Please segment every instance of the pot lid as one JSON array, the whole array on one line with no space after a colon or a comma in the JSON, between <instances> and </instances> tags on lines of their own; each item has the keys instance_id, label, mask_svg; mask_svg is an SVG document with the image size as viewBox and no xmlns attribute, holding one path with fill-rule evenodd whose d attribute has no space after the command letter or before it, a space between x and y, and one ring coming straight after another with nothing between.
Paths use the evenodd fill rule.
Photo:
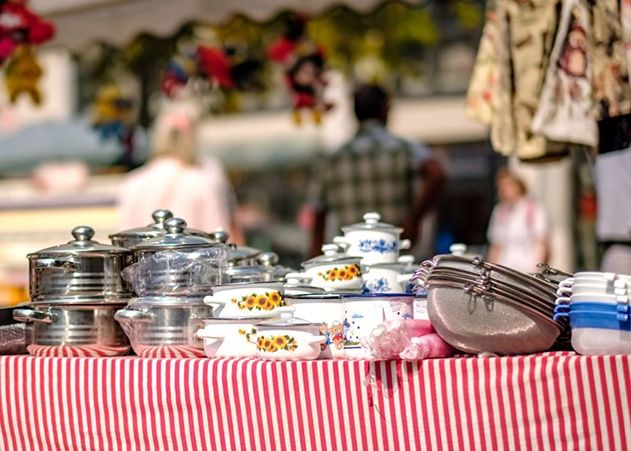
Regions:
<instances>
[{"instance_id":1,"label":"pot lid","mask_svg":"<svg viewBox=\"0 0 631 451\"><path fill-rule=\"evenodd\" d=\"M154 222L143 227L134 228L126 230L110 235L109 236L110 239L119 238L127 238L150 239L161 235L165 233L165 227L164 223L173 217L171 210L161 209L153 211L152 216ZM191 228L186 228L186 234L209 237L212 235L202 231Z\"/></svg>"},{"instance_id":2,"label":"pot lid","mask_svg":"<svg viewBox=\"0 0 631 451\"><path fill-rule=\"evenodd\" d=\"M309 267L322 264L341 263L359 263L361 257L354 257L340 252L340 247L336 244L324 244L322 248L323 255L315 257L302 263L302 267Z\"/></svg>"},{"instance_id":3,"label":"pot lid","mask_svg":"<svg viewBox=\"0 0 631 451\"><path fill-rule=\"evenodd\" d=\"M380 214L376 212L370 212L363 215L364 222L354 224L342 227L342 231L345 233L353 231L362 230L376 230L394 233L399 234L404 230L401 228L390 224L379 222L381 218Z\"/></svg>"},{"instance_id":4,"label":"pot lid","mask_svg":"<svg viewBox=\"0 0 631 451\"><path fill-rule=\"evenodd\" d=\"M155 251L185 248L202 246L204 247L223 246L222 244L206 236L192 235L188 233L187 224L183 219L177 218L170 218L164 222L164 233L156 237L140 243L132 248L134 251L141 250L155 250Z\"/></svg>"},{"instance_id":5,"label":"pot lid","mask_svg":"<svg viewBox=\"0 0 631 451\"><path fill-rule=\"evenodd\" d=\"M218 243L228 244L228 261L231 263L237 263L244 260L256 258L261 253L260 250L251 247L243 246L238 246L232 243L228 243L230 236L228 232L220 228L210 233L210 237Z\"/></svg>"},{"instance_id":6,"label":"pot lid","mask_svg":"<svg viewBox=\"0 0 631 451\"><path fill-rule=\"evenodd\" d=\"M306 320L294 317L294 313L295 309L292 307L285 307L280 309L281 311L279 317L266 320L260 322L256 324L257 327L276 328L296 327L307 326L312 326L317 324L313 323Z\"/></svg>"},{"instance_id":7,"label":"pot lid","mask_svg":"<svg viewBox=\"0 0 631 451\"><path fill-rule=\"evenodd\" d=\"M67 243L43 249L27 255L28 258L35 258L44 255L63 255L89 253L114 254L120 254L129 253L128 249L107 244L103 244L92 239L95 233L94 229L88 226L77 226L71 232L74 239Z\"/></svg>"}]
</instances>

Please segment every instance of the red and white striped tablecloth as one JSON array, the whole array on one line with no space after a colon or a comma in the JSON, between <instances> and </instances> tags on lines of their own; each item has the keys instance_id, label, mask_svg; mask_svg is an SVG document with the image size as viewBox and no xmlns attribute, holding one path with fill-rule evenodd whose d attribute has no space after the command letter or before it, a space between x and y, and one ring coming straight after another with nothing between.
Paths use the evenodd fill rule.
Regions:
<instances>
[{"instance_id":1,"label":"red and white striped tablecloth","mask_svg":"<svg viewBox=\"0 0 631 451\"><path fill-rule=\"evenodd\" d=\"M502 358L462 358L431 360L417 363L353 361L275 362L246 359L61 358L20 356L0 357L0 450L121 450L144 449L186 450L485 450L622 450L631 446L631 356L551 355Z\"/></svg>"}]
</instances>

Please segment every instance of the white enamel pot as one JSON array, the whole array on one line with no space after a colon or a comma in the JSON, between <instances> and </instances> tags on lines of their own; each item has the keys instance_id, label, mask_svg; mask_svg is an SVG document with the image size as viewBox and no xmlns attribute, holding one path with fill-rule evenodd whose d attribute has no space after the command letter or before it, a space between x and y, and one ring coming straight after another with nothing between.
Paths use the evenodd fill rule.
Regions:
<instances>
[{"instance_id":1,"label":"white enamel pot","mask_svg":"<svg viewBox=\"0 0 631 451\"><path fill-rule=\"evenodd\" d=\"M320 325L320 333L326 337L327 348L321 353L320 358L345 358L344 345L344 333L345 311L341 296L337 294L326 294L310 294L291 296L286 296L287 304L295 309L295 316L303 318L307 318L311 321Z\"/></svg>"},{"instance_id":2,"label":"white enamel pot","mask_svg":"<svg viewBox=\"0 0 631 451\"><path fill-rule=\"evenodd\" d=\"M218 318L229 318L233 319L254 318L271 318L279 315L279 309L286 305L283 292L283 287L282 283L263 282L259 283L247 283L227 285L213 287L212 295L204 297L204 303L213 308L213 317Z\"/></svg>"},{"instance_id":3,"label":"white enamel pot","mask_svg":"<svg viewBox=\"0 0 631 451\"><path fill-rule=\"evenodd\" d=\"M256 348L251 338L256 332L252 321L247 319L210 319L204 321L205 327L197 331L197 336L203 340L204 346L204 351L207 357L252 357L256 355Z\"/></svg>"},{"instance_id":4,"label":"white enamel pot","mask_svg":"<svg viewBox=\"0 0 631 451\"><path fill-rule=\"evenodd\" d=\"M348 255L362 258L362 264L369 265L380 263L396 263L400 250L410 248L411 244L409 240L401 240L400 236L402 229L398 227L379 222L380 218L380 214L372 212L364 215L364 222L348 226L342 227L344 236L334 238L334 243L343 245L347 248L346 252Z\"/></svg>"},{"instance_id":5,"label":"white enamel pot","mask_svg":"<svg viewBox=\"0 0 631 451\"><path fill-rule=\"evenodd\" d=\"M356 257L352 257L339 252L339 247L334 244L327 244L322 247L323 255L317 257L307 261L302 264L304 268L304 276L310 280L310 284L315 287L321 288L327 291L334 291L357 290L361 289L363 283L360 265L361 258Z\"/></svg>"},{"instance_id":6,"label":"white enamel pot","mask_svg":"<svg viewBox=\"0 0 631 451\"><path fill-rule=\"evenodd\" d=\"M280 318L261 322L255 325L257 333L253 338L257 357L270 360L314 360L319 358L322 350L326 349L326 337L320 334L320 325L295 318L291 312L283 311Z\"/></svg>"}]
</instances>

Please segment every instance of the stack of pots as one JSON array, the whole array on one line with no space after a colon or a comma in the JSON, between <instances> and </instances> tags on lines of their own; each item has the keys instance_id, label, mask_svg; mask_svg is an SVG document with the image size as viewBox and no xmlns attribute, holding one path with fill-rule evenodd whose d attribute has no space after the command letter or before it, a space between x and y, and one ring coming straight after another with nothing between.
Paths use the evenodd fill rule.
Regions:
<instances>
[{"instance_id":1,"label":"stack of pots","mask_svg":"<svg viewBox=\"0 0 631 451\"><path fill-rule=\"evenodd\" d=\"M408 291L408 283L414 271L414 257L409 255L400 256L400 250L409 248L411 243L407 240L400 240L402 228L389 224L380 222L381 216L374 211L363 215L364 222L342 227L345 236L334 237L334 242L346 248L347 255L361 258L361 265L364 283L364 290L373 293L403 293Z\"/></svg>"},{"instance_id":2,"label":"stack of pots","mask_svg":"<svg viewBox=\"0 0 631 451\"><path fill-rule=\"evenodd\" d=\"M572 329L571 342L575 351L581 354L631 354L631 308L630 304L631 290L631 276L612 273L594 272L580 272L560 282L557 295L554 319L568 318Z\"/></svg>"},{"instance_id":3,"label":"stack of pots","mask_svg":"<svg viewBox=\"0 0 631 451\"><path fill-rule=\"evenodd\" d=\"M178 218L170 218L164 222L164 232L151 239L141 241L132 248L135 262L126 271L126 276L131 282L136 297L132 298L125 308L116 312L115 317L126 333L136 354L143 357L203 357L203 344L196 334L197 330L203 327L204 320L212 316L212 308L203 303L203 297L222 282L223 274L227 267L227 250L225 245L210 237L187 234L186 222Z\"/></svg>"},{"instance_id":4,"label":"stack of pots","mask_svg":"<svg viewBox=\"0 0 631 451\"><path fill-rule=\"evenodd\" d=\"M30 308L14 309L14 319L27 323L27 349L32 355L61 356L110 356L127 354L129 350L129 341L114 319L115 312L126 304L131 295L128 285L121 276L121 271L131 263L132 255L128 249L99 243L93 240L94 230L86 225L72 229L73 240L65 244L48 248L29 254L29 286L31 302Z\"/></svg>"},{"instance_id":5,"label":"stack of pots","mask_svg":"<svg viewBox=\"0 0 631 451\"><path fill-rule=\"evenodd\" d=\"M209 357L258 357L271 360L316 360L327 346L323 343L327 340L320 334L320 324L293 317L294 308L288 308L283 284L278 282L245 282L214 287L210 296L205 297L204 302L213 310L212 317L204 321L205 327L197 332L198 337L203 338L205 354Z\"/></svg>"}]
</instances>

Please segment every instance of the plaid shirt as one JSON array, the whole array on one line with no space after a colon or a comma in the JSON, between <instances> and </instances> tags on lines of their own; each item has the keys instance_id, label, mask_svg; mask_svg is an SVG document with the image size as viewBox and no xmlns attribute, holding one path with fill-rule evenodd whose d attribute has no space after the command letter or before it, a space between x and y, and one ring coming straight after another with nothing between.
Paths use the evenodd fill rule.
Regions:
<instances>
[{"instance_id":1,"label":"plaid shirt","mask_svg":"<svg viewBox=\"0 0 631 451\"><path fill-rule=\"evenodd\" d=\"M379 212L384 222L402 226L413 200L414 194L414 174L419 165L431 157L430 149L393 136L377 121L367 121L362 123L355 137L333 154L324 157L316 163L313 176L313 195L321 206L325 207L335 214L339 223L344 225L360 222L364 213L371 211Z\"/></svg>"}]
</instances>

